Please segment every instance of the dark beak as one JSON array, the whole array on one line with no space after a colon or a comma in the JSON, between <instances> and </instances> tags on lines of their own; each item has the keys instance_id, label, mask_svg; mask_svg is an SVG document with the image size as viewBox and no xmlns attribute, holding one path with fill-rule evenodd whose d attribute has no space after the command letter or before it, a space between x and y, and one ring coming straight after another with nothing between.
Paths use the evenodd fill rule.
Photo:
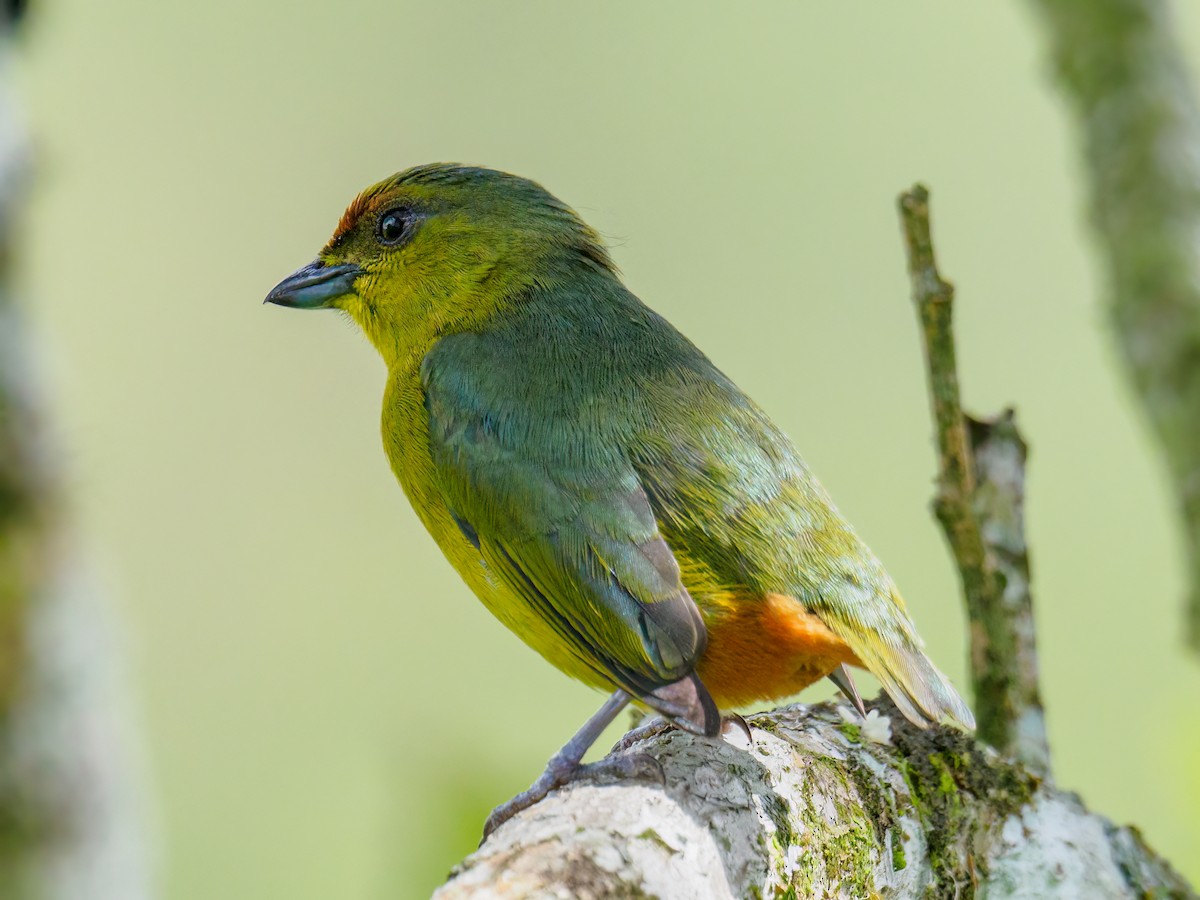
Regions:
<instances>
[{"instance_id":1,"label":"dark beak","mask_svg":"<svg viewBox=\"0 0 1200 900\"><path fill-rule=\"evenodd\" d=\"M279 283L267 296L264 302L292 308L315 309L325 308L338 298L354 292L354 280L363 273L360 267L350 264L327 266L318 260L297 271Z\"/></svg>"}]
</instances>

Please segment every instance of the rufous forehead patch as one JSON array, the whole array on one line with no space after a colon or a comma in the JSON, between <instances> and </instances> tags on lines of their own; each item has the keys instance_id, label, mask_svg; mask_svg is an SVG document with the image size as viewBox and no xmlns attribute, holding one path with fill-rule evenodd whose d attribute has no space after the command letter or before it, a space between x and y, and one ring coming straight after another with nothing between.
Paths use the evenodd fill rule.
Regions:
<instances>
[{"instance_id":1,"label":"rufous forehead patch","mask_svg":"<svg viewBox=\"0 0 1200 900\"><path fill-rule=\"evenodd\" d=\"M331 244L337 243L349 233L361 217L368 209L377 192L371 189L362 192L351 202L342 215L333 235L330 240Z\"/></svg>"}]
</instances>

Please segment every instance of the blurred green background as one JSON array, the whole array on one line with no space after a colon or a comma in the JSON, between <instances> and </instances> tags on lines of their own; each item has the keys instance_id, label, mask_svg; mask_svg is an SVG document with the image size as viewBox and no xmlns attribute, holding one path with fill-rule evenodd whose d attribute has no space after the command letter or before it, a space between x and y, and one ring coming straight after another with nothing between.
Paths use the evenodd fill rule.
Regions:
<instances>
[{"instance_id":1,"label":"blurred green background","mask_svg":"<svg viewBox=\"0 0 1200 900\"><path fill-rule=\"evenodd\" d=\"M338 317L263 308L261 298L278 279L312 258L357 190L405 166L442 159L483 163L539 179L604 232L632 288L690 336L780 421L902 586L934 656L961 685L964 633L955 577L928 508L934 464L921 360L893 202L917 178L933 186L936 239L945 271L959 286L959 345L968 404L983 413L1014 402L1032 447L1028 504L1046 702L1058 780L1114 820L1133 822L1192 879L1200 879L1200 667L1183 653L1179 540L1159 460L1117 367L1087 227L1077 149L1047 75L1038 25L1021 3L846 6L776 2L726 7L637 3L203 2L42 0L27 23L21 78L35 132L38 174L23 261L24 288L46 339L77 512L122 620L168 899L423 897L474 844L486 810L526 785L600 698L560 676L493 621L443 561L393 482L377 438L383 368L365 341ZM1181 36L1200 65L1200 10L1182 3Z\"/></svg>"}]
</instances>

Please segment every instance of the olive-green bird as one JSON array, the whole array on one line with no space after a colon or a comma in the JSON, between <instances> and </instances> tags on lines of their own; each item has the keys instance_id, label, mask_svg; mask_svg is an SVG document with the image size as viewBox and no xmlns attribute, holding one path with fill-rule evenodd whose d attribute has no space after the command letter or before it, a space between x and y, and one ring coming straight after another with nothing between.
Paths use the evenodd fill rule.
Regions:
<instances>
[{"instance_id":1,"label":"olive-green bird","mask_svg":"<svg viewBox=\"0 0 1200 900\"><path fill-rule=\"evenodd\" d=\"M896 587L777 426L691 342L626 288L598 235L571 209L533 181L485 168L435 163L410 169L366 190L352 202L318 259L281 282L266 299L283 307L341 309L360 325L388 366L381 432L390 463L415 510L454 567L496 617L558 668L589 685L614 692L602 708L556 756L532 788L493 812L487 830L572 777L588 747L631 699L685 729L713 737L721 728L720 708L788 697L827 675L862 709L847 666L863 666L877 677L902 713L919 726L949 718L972 729L972 713L927 656Z\"/></svg>"}]
</instances>

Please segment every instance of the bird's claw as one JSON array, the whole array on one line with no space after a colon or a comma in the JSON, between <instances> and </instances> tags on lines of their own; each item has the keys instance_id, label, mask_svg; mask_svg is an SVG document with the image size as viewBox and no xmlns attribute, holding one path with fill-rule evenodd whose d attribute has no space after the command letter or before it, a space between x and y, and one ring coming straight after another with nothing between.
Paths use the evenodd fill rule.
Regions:
<instances>
[{"instance_id":1,"label":"bird's claw","mask_svg":"<svg viewBox=\"0 0 1200 900\"><path fill-rule=\"evenodd\" d=\"M578 769L577 767L568 771L556 772L549 766L546 771L537 779L531 787L493 809L485 822L481 844L489 837L494 830L518 813L536 804L546 797L551 791L567 782Z\"/></svg>"},{"instance_id":2,"label":"bird's claw","mask_svg":"<svg viewBox=\"0 0 1200 900\"><path fill-rule=\"evenodd\" d=\"M502 824L520 812L538 803L554 790L578 778L602 781L613 781L627 779L652 781L664 786L666 781L665 774L659 761L650 755L641 753L626 753L618 755L613 755L586 765L564 765L554 759L532 786L494 809L485 822L481 844Z\"/></svg>"},{"instance_id":3,"label":"bird's claw","mask_svg":"<svg viewBox=\"0 0 1200 900\"><path fill-rule=\"evenodd\" d=\"M654 757L645 753L624 753L617 755L612 755L593 763L581 767L576 775L593 780L609 781L614 780L643 780L656 782L660 785L665 785L666 777L661 763Z\"/></svg>"},{"instance_id":4,"label":"bird's claw","mask_svg":"<svg viewBox=\"0 0 1200 900\"><path fill-rule=\"evenodd\" d=\"M728 735L732 732L736 731L740 733L744 736L747 746L753 747L753 740L749 724L744 717L736 713L730 713L722 717L721 732L722 736Z\"/></svg>"},{"instance_id":5,"label":"bird's claw","mask_svg":"<svg viewBox=\"0 0 1200 900\"><path fill-rule=\"evenodd\" d=\"M661 717L655 717L648 722L626 733L612 748L610 753L615 754L624 753L640 742L663 733L676 727L672 723Z\"/></svg>"},{"instance_id":6,"label":"bird's claw","mask_svg":"<svg viewBox=\"0 0 1200 900\"><path fill-rule=\"evenodd\" d=\"M677 727L666 719L658 717L628 732L613 747L610 753L617 754L624 753L640 742L656 736ZM752 746L753 742L750 726L744 717L736 713L730 713L722 717L721 734L726 736L735 730L745 736L746 745Z\"/></svg>"}]
</instances>

